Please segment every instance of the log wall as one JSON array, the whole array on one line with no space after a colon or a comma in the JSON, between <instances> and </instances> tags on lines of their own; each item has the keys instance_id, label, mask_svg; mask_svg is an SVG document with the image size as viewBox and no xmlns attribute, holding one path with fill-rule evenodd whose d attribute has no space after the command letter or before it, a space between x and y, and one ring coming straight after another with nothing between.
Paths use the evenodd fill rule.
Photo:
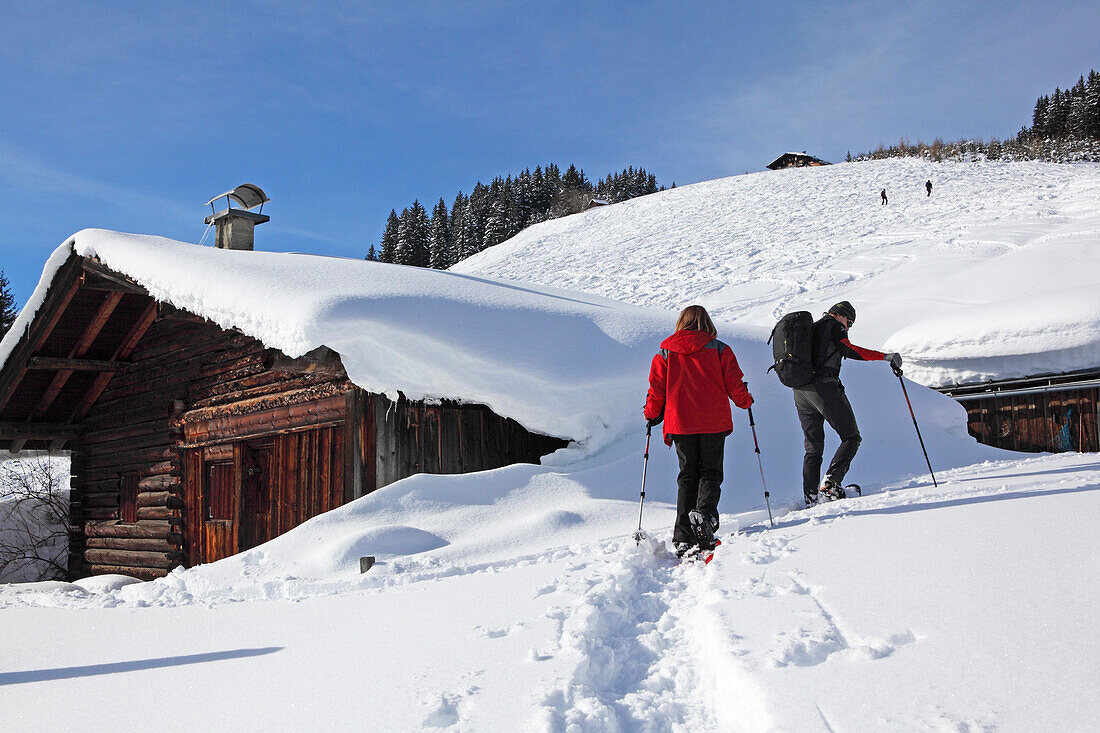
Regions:
<instances>
[{"instance_id":1,"label":"log wall","mask_svg":"<svg viewBox=\"0 0 1100 733\"><path fill-rule=\"evenodd\" d=\"M1098 436L1098 407L1100 403L1100 391L1096 387L1005 396L991 395L978 398L968 398L962 401L968 415L968 430L979 442L1004 449L1028 452L1100 451Z\"/></svg>"},{"instance_id":2,"label":"log wall","mask_svg":"<svg viewBox=\"0 0 1100 733\"><path fill-rule=\"evenodd\" d=\"M159 577L175 566L193 561L187 554L198 548L185 541L194 528L188 526L188 498L183 491L183 441L189 417L198 415L211 430L234 414L257 415L275 403L295 404L319 395L343 394L348 388L347 380L270 371L271 352L256 340L196 319L164 318L154 323L130 355L131 366L113 377L84 420L81 440L73 448L73 517L70 569L73 576L117 572L144 578ZM126 482L137 482L132 505L122 506ZM251 426L258 432L272 432L273 425L257 425L254 418Z\"/></svg>"}]
</instances>

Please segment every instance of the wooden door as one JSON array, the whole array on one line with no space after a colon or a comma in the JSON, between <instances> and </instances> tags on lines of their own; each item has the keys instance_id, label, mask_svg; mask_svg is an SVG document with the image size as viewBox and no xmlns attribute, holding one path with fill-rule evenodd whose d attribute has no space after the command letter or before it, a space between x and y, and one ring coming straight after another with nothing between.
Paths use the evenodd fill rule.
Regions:
<instances>
[{"instance_id":1,"label":"wooden door","mask_svg":"<svg viewBox=\"0 0 1100 733\"><path fill-rule=\"evenodd\" d=\"M212 562L236 553L237 517L237 484L234 463L227 461L207 461L204 466L203 499L204 525L201 562Z\"/></svg>"},{"instance_id":2,"label":"wooden door","mask_svg":"<svg viewBox=\"0 0 1100 733\"><path fill-rule=\"evenodd\" d=\"M273 535L271 529L272 512L275 502L273 479L273 445L272 441L260 442L239 443L240 487L240 527L238 551L250 549L272 539Z\"/></svg>"}]
</instances>

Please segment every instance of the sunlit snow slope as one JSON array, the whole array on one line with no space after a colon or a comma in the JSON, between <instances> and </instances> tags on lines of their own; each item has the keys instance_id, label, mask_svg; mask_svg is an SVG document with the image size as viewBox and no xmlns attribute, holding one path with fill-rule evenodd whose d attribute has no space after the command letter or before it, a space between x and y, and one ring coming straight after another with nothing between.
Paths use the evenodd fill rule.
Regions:
<instances>
[{"instance_id":1,"label":"sunlit snow slope","mask_svg":"<svg viewBox=\"0 0 1100 733\"><path fill-rule=\"evenodd\" d=\"M453 271L519 279L594 293L643 305L675 309L698 301L722 319L770 327L782 313L803 308L818 314L839 299L851 300L860 315L851 339L858 344L902 352L910 365L907 375L931 385L1086 368L1100 361L1100 164L1063 165L1040 163L940 163L900 159L750 174L686 186L533 226L510 240L454 266ZM880 205L880 189L887 188L889 205ZM925 196L924 181L933 181L933 195Z\"/></svg>"}]
</instances>

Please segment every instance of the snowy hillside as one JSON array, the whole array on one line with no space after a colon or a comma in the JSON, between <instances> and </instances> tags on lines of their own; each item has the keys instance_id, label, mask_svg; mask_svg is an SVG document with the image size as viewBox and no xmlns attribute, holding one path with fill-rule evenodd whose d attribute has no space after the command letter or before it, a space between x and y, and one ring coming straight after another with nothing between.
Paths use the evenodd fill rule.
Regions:
<instances>
[{"instance_id":1,"label":"snowy hillside","mask_svg":"<svg viewBox=\"0 0 1100 733\"><path fill-rule=\"evenodd\" d=\"M1100 360L1100 164L1063 165L1040 163L930 163L913 158L749 174L687 186L533 226L510 240L454 266L456 272L521 279L598 294L647 306L675 309L697 301L727 321L771 327L782 313L801 308L819 313L842 298L856 306L859 320L851 336L855 343L904 353L914 380L931 385L1094 367ZM890 204L880 205L879 190L886 187ZM932 197L925 196L924 181L934 184Z\"/></svg>"}]
</instances>

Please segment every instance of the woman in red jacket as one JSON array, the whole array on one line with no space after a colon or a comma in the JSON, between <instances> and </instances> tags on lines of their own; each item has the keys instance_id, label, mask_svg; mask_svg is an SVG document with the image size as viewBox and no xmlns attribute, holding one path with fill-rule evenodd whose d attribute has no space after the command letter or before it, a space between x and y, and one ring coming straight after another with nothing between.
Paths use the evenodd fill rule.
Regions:
<instances>
[{"instance_id":1,"label":"woman in red jacket","mask_svg":"<svg viewBox=\"0 0 1100 733\"><path fill-rule=\"evenodd\" d=\"M693 305L684 309L677 321L675 333L663 341L659 352L652 361L644 415L650 427L664 421L664 438L667 446L675 442L679 463L677 514L672 540L679 556L695 547L711 549L715 546L714 533L719 527L718 504L723 473L724 440L732 431L731 399L741 409L748 409L754 401L743 380L743 373L731 349L717 338L717 330L703 306Z\"/></svg>"}]
</instances>

